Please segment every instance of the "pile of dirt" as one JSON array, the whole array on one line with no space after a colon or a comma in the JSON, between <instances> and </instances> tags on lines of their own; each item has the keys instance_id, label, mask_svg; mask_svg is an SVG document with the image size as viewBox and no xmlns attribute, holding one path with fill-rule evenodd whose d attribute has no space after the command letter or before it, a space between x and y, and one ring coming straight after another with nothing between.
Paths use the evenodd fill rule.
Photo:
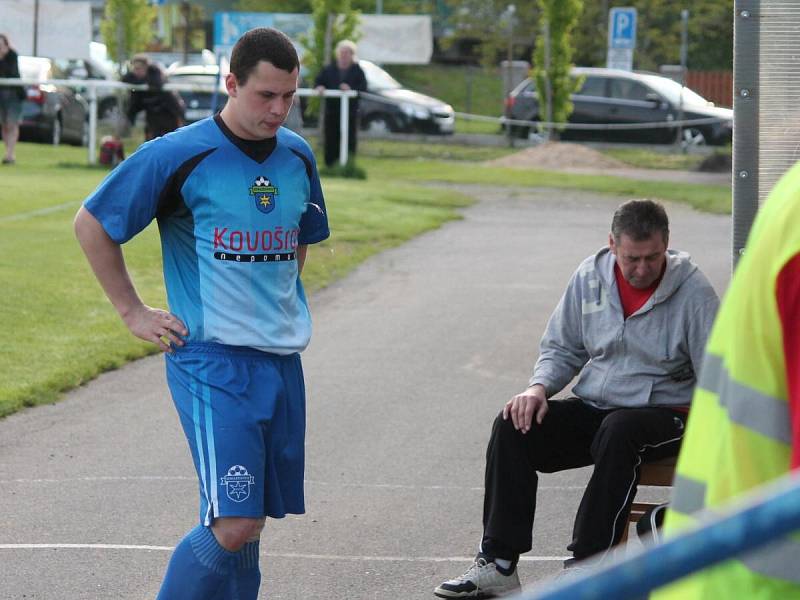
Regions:
<instances>
[{"instance_id":1,"label":"pile of dirt","mask_svg":"<svg viewBox=\"0 0 800 600\"><path fill-rule=\"evenodd\" d=\"M626 164L591 148L579 144L559 142L548 142L538 146L527 148L519 152L500 158L484 162L489 166L522 168L535 169L619 169L630 168Z\"/></svg>"}]
</instances>

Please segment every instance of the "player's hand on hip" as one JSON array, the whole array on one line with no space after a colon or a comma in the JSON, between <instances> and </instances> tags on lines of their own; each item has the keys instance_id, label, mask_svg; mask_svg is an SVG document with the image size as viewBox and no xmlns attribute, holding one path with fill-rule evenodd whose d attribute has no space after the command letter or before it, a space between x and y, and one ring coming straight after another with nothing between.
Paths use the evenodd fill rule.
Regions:
<instances>
[{"instance_id":1,"label":"player's hand on hip","mask_svg":"<svg viewBox=\"0 0 800 600\"><path fill-rule=\"evenodd\" d=\"M528 388L508 401L503 408L503 419L507 420L510 417L515 428L525 434L531 429L534 417L537 424L541 424L548 410L548 404L543 386L537 384Z\"/></svg>"},{"instance_id":2,"label":"player's hand on hip","mask_svg":"<svg viewBox=\"0 0 800 600\"><path fill-rule=\"evenodd\" d=\"M136 337L155 344L163 351L167 352L171 351L170 343L183 347L184 341L180 338L188 335L188 330L182 321L172 314L164 310L152 308L143 304L124 316L124 322L128 328Z\"/></svg>"}]
</instances>

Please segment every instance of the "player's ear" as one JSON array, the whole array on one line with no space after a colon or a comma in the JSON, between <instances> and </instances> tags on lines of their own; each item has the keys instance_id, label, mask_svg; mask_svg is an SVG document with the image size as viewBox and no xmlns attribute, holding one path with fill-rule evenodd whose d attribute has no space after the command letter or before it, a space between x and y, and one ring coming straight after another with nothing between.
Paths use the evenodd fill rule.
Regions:
<instances>
[{"instance_id":1,"label":"player's ear","mask_svg":"<svg viewBox=\"0 0 800 600\"><path fill-rule=\"evenodd\" d=\"M225 87L227 92L230 97L236 97L238 90L238 83L236 77L233 73L229 72L225 77Z\"/></svg>"}]
</instances>

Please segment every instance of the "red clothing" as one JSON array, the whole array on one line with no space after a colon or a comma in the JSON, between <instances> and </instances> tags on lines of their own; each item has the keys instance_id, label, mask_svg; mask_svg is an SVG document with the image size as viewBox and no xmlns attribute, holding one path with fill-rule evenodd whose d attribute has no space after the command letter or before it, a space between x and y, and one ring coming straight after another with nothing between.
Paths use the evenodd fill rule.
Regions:
<instances>
[{"instance_id":1,"label":"red clothing","mask_svg":"<svg viewBox=\"0 0 800 600\"><path fill-rule=\"evenodd\" d=\"M624 277L618 264L615 264L614 271L620 299L623 309L624 318L626 319L642 307L652 295L660 283L663 276L663 269L660 277L649 287L642 289L633 287ZM681 413L688 413L689 407L670 407L674 410Z\"/></svg>"},{"instance_id":2,"label":"red clothing","mask_svg":"<svg viewBox=\"0 0 800 600\"><path fill-rule=\"evenodd\" d=\"M635 288L625 279L618 264L615 264L614 271L621 303L623 308L624 318L626 319L642 307L652 295L660 283L663 276L663 268L661 276L649 287L642 289Z\"/></svg>"},{"instance_id":3,"label":"red clothing","mask_svg":"<svg viewBox=\"0 0 800 600\"><path fill-rule=\"evenodd\" d=\"M792 452L791 465L793 469L800 466L800 254L796 254L784 267L777 278L776 289L776 299L783 330L784 357L786 366L789 409L790 419L792 430Z\"/></svg>"}]
</instances>

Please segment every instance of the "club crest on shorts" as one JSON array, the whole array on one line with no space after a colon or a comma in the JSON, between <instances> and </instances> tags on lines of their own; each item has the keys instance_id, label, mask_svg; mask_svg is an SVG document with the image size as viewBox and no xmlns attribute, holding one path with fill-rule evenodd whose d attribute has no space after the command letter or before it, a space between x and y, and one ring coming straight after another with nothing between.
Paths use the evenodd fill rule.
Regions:
<instances>
[{"instance_id":1,"label":"club crest on shorts","mask_svg":"<svg viewBox=\"0 0 800 600\"><path fill-rule=\"evenodd\" d=\"M254 484L254 476L250 475L248 471L244 466L238 465L234 465L228 469L227 474L220 478L220 485L226 487L226 493L229 499L235 502L243 502L250 496L250 486Z\"/></svg>"},{"instance_id":2,"label":"club crest on shorts","mask_svg":"<svg viewBox=\"0 0 800 600\"><path fill-rule=\"evenodd\" d=\"M249 190L250 195L254 197L255 205L258 210L264 213L269 213L274 210L278 191L277 187L272 184L269 179L263 176L258 176Z\"/></svg>"}]
</instances>

